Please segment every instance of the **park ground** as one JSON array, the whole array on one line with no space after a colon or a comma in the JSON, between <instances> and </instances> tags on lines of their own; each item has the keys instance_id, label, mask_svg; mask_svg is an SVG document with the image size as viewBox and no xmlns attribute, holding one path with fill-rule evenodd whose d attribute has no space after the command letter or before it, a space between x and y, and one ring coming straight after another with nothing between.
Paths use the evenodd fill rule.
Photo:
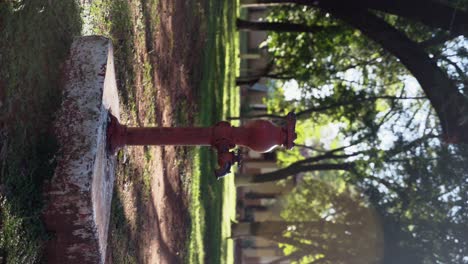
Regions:
<instances>
[{"instance_id":1,"label":"park ground","mask_svg":"<svg viewBox=\"0 0 468 264\"><path fill-rule=\"evenodd\" d=\"M121 118L124 124L135 126L208 126L230 116L237 116L239 109L239 93L234 83L239 63L237 58L238 38L234 23L238 8L236 1L199 0L94 0L48 2L36 0L27 2L0 3L0 57L3 65L0 69L0 160L1 168L0 199L2 211L0 221L0 263L40 263L43 244L50 235L43 228L40 216L43 201L40 194L43 183L53 175L54 163L58 146L54 145L53 124L54 114L60 104L60 70L73 37L85 34L99 34L111 38L114 45L116 71L121 101ZM230 235L230 223L235 217L235 188L232 174L217 182L213 175L215 156L209 148L165 147L129 147L118 153L118 164L110 224L108 259L115 263L233 263L232 240L227 239Z\"/></svg>"}]
</instances>

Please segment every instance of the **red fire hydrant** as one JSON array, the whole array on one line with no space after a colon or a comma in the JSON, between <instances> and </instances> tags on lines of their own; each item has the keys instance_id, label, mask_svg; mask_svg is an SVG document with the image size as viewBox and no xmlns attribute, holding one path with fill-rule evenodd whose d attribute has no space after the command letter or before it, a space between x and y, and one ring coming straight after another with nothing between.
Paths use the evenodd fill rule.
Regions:
<instances>
[{"instance_id":1,"label":"red fire hydrant","mask_svg":"<svg viewBox=\"0 0 468 264\"><path fill-rule=\"evenodd\" d=\"M294 113L289 113L286 117L286 123L283 127L279 127L266 120L254 120L241 127L233 127L227 122L222 121L211 127L183 127L179 128L159 127L146 127L140 128L121 125L113 115L109 114L110 120L107 130L107 142L109 152L115 153L121 148L126 145L182 145L186 146L200 145L211 146L217 149L218 155L218 161L219 169L215 170L215 177L220 178L230 172L230 167L236 162L240 162L241 158L239 153L229 151L237 145L247 147L258 152L268 152L279 146L283 146L290 150L294 145L294 141L296 138L295 128L296 118Z\"/></svg>"}]
</instances>

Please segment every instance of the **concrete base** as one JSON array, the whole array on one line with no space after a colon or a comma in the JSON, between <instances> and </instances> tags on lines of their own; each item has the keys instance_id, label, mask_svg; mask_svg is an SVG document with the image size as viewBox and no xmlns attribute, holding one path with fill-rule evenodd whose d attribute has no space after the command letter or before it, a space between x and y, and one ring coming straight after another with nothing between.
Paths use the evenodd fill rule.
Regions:
<instances>
[{"instance_id":1,"label":"concrete base","mask_svg":"<svg viewBox=\"0 0 468 264\"><path fill-rule=\"evenodd\" d=\"M56 122L56 131L60 148L57 167L54 176L45 188L46 205L43 214L45 224L52 237L47 242L45 256L48 263L104 263L106 254L108 229L113 186L115 177L114 173L115 157L107 155L106 148L106 130L108 110L119 119L119 107L114 70L113 53L111 42L106 38L95 36L77 38L72 45L70 54L64 73L63 103Z\"/></svg>"}]
</instances>

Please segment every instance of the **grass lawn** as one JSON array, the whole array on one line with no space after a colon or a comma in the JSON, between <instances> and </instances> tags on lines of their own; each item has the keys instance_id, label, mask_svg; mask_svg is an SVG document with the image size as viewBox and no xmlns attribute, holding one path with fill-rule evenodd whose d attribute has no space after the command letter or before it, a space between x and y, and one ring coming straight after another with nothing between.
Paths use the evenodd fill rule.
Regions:
<instances>
[{"instance_id":1,"label":"grass lawn","mask_svg":"<svg viewBox=\"0 0 468 264\"><path fill-rule=\"evenodd\" d=\"M80 8L74 1L52 1L32 0L30 1L0 1L0 8L0 188L0 263L34 263L40 261L43 241L48 238L40 219L42 203L41 190L44 180L52 176L55 165L56 144L51 132L51 127L54 114L60 103L60 68L66 56L73 37L81 33Z\"/></svg>"},{"instance_id":2,"label":"grass lawn","mask_svg":"<svg viewBox=\"0 0 468 264\"><path fill-rule=\"evenodd\" d=\"M213 173L216 165L216 154L210 148L198 148L196 152L192 179L191 194L192 202L190 210L192 220L189 246L188 263L233 263L234 259L233 252L233 241L226 238L230 236L230 222L235 219L236 190L232 173L217 182ZM238 49L238 36L235 26L235 19L238 14L237 1L221 1L211 0L207 8L207 45L205 49L203 65L203 76L199 96L199 105L198 126L209 126L230 116L238 116L240 108L239 91L235 84L235 78L239 70Z\"/></svg>"}]
</instances>

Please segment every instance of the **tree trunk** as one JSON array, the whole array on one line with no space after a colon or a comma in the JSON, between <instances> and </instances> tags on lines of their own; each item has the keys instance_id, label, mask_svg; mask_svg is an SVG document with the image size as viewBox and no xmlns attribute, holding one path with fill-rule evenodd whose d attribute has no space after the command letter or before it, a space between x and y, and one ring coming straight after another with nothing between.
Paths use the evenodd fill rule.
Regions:
<instances>
[{"instance_id":1,"label":"tree trunk","mask_svg":"<svg viewBox=\"0 0 468 264\"><path fill-rule=\"evenodd\" d=\"M291 23L277 22L263 22L251 21L243 20L238 18L236 21L237 28L240 30L253 31L264 31L287 32L303 32L314 33L325 30L335 30L339 27L333 26L326 27L318 26L309 26L302 24Z\"/></svg>"},{"instance_id":2,"label":"tree trunk","mask_svg":"<svg viewBox=\"0 0 468 264\"><path fill-rule=\"evenodd\" d=\"M249 186L255 184L253 181L254 175L248 174L237 174L235 177L235 183L236 187L247 186Z\"/></svg>"},{"instance_id":3,"label":"tree trunk","mask_svg":"<svg viewBox=\"0 0 468 264\"><path fill-rule=\"evenodd\" d=\"M265 221L263 222L246 222L234 223L231 225L231 229L232 237L241 237L254 236L265 237L281 236L283 232L287 230L288 226L293 224L285 221Z\"/></svg>"},{"instance_id":4,"label":"tree trunk","mask_svg":"<svg viewBox=\"0 0 468 264\"><path fill-rule=\"evenodd\" d=\"M311 233L308 235L317 234L317 240L319 236L324 233L332 233L339 236L342 235L346 235L346 231L352 230L352 227L345 224L328 222L319 220L320 221L271 221L231 223L232 238L237 238L251 236L255 236L273 240L280 242L286 242L285 238L281 238L284 232L293 226L297 230L303 230Z\"/></svg>"},{"instance_id":5,"label":"tree trunk","mask_svg":"<svg viewBox=\"0 0 468 264\"><path fill-rule=\"evenodd\" d=\"M340 170L350 170L354 167L354 163L328 164L313 164L299 165L295 163L285 168L279 169L275 171L267 173L255 175L240 175L235 178L236 186L243 186L279 180L286 179L292 176L302 172L317 171Z\"/></svg>"},{"instance_id":6,"label":"tree trunk","mask_svg":"<svg viewBox=\"0 0 468 264\"><path fill-rule=\"evenodd\" d=\"M251 77L238 77L236 80L236 86L247 85L252 86L259 81L261 77L257 76L253 76Z\"/></svg>"},{"instance_id":7,"label":"tree trunk","mask_svg":"<svg viewBox=\"0 0 468 264\"><path fill-rule=\"evenodd\" d=\"M371 9L380 11L407 18L414 21L418 21L428 26L443 29L451 32L451 34L460 35L467 35L468 31L468 12L458 8L454 8L436 1L426 0L358 0L354 1L336 0L318 0L314 1L306 0L249 0L249 5L267 5L294 4L312 6L316 6L326 4L330 4L339 7L344 11L348 11L347 6L352 5L352 8Z\"/></svg>"},{"instance_id":8,"label":"tree trunk","mask_svg":"<svg viewBox=\"0 0 468 264\"><path fill-rule=\"evenodd\" d=\"M285 168L280 169L276 171L257 175L253 179L253 183L260 183L272 181L276 181L289 178L290 176L295 175L302 172L315 171L341 170L350 170L355 165L352 163L344 163L342 164L318 164L295 166L297 165L293 164Z\"/></svg>"},{"instance_id":9,"label":"tree trunk","mask_svg":"<svg viewBox=\"0 0 468 264\"><path fill-rule=\"evenodd\" d=\"M419 45L381 19L365 10L357 9L350 6L343 8L343 5L338 6L326 3L319 6L329 12L334 16L342 20L360 30L368 37L378 43L385 49L399 59L418 81L430 101L438 116L442 127L444 138L448 143L468 143L468 124L462 124L463 112L467 106L465 98L460 94L456 85L429 57Z\"/></svg>"},{"instance_id":10,"label":"tree trunk","mask_svg":"<svg viewBox=\"0 0 468 264\"><path fill-rule=\"evenodd\" d=\"M281 193L263 193L253 192L249 192L245 194L245 197L249 199L273 199L277 198L280 194Z\"/></svg>"},{"instance_id":11,"label":"tree trunk","mask_svg":"<svg viewBox=\"0 0 468 264\"><path fill-rule=\"evenodd\" d=\"M241 76L236 78L236 84L237 86L242 85L253 85L257 82L263 77L266 77L273 69L274 65L274 61L271 60L264 68L255 71L255 72L256 73L245 76Z\"/></svg>"},{"instance_id":12,"label":"tree trunk","mask_svg":"<svg viewBox=\"0 0 468 264\"><path fill-rule=\"evenodd\" d=\"M418 21L428 26L443 29L449 31L453 34L460 35L467 35L468 29L468 13L460 9L453 8L436 1L424 0L357 0L352 2L354 4L371 9L377 10L407 18L414 21ZM342 1L338 0L332 0L332 2L336 2L337 5L341 5Z\"/></svg>"},{"instance_id":13,"label":"tree trunk","mask_svg":"<svg viewBox=\"0 0 468 264\"><path fill-rule=\"evenodd\" d=\"M283 3L275 1L272 2L263 0L241 0L240 2L240 6L243 7L257 7L272 6L279 5L283 4Z\"/></svg>"},{"instance_id":14,"label":"tree trunk","mask_svg":"<svg viewBox=\"0 0 468 264\"><path fill-rule=\"evenodd\" d=\"M286 76L279 74L270 74L267 73L259 75L245 76L236 78L236 84L237 86L244 85L253 85L258 82L261 78L268 78L282 80L289 80L295 78L292 76Z\"/></svg>"},{"instance_id":15,"label":"tree trunk","mask_svg":"<svg viewBox=\"0 0 468 264\"><path fill-rule=\"evenodd\" d=\"M268 211L269 207L260 205L249 205L245 207L246 209L253 210L260 212L263 212Z\"/></svg>"}]
</instances>

